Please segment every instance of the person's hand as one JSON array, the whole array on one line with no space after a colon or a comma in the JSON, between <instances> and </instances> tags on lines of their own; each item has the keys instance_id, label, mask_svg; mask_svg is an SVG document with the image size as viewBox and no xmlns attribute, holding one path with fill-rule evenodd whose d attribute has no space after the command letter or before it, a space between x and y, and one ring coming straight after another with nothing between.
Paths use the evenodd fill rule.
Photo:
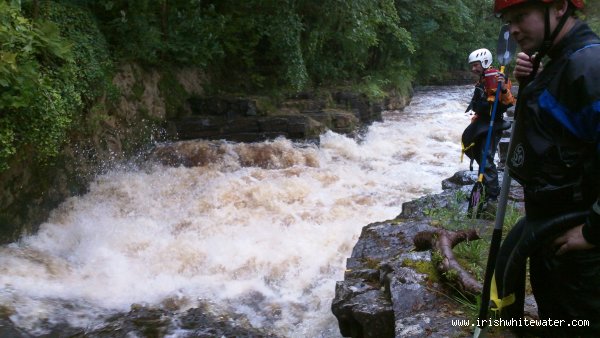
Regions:
<instances>
[{"instance_id":1,"label":"person's hand","mask_svg":"<svg viewBox=\"0 0 600 338\"><path fill-rule=\"evenodd\" d=\"M533 71L533 61L531 57L523 52L517 53L516 61L516 65L513 74L516 79L520 83L527 79ZM541 62L538 69L538 73L544 68Z\"/></svg>"},{"instance_id":2,"label":"person's hand","mask_svg":"<svg viewBox=\"0 0 600 338\"><path fill-rule=\"evenodd\" d=\"M595 246L586 241L582 234L582 230L583 224L568 230L556 239L553 244L556 249L555 254L559 256L567 252L577 250L585 250L594 248Z\"/></svg>"},{"instance_id":3,"label":"person's hand","mask_svg":"<svg viewBox=\"0 0 600 338\"><path fill-rule=\"evenodd\" d=\"M506 78L505 74L498 72L497 78L497 82L501 85L501 89L503 92L507 90L506 82Z\"/></svg>"}]
</instances>

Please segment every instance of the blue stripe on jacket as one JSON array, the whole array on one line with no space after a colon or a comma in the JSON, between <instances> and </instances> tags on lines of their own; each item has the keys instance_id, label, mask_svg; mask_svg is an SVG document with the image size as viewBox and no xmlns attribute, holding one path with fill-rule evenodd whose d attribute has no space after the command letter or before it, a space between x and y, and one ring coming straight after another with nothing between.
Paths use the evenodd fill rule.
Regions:
<instances>
[{"instance_id":1,"label":"blue stripe on jacket","mask_svg":"<svg viewBox=\"0 0 600 338\"><path fill-rule=\"evenodd\" d=\"M547 89L539 96L539 104L542 109L549 112L557 121L574 135L583 140L589 142L600 142L600 101L596 101L585 107L579 112L571 112L554 97Z\"/></svg>"}]
</instances>

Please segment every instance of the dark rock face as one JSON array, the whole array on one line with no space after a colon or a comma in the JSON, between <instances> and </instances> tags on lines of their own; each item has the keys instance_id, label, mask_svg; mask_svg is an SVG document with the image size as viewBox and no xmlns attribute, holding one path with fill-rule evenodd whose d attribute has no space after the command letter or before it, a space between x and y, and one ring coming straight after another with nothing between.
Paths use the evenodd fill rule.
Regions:
<instances>
[{"instance_id":1,"label":"dark rock face","mask_svg":"<svg viewBox=\"0 0 600 338\"><path fill-rule=\"evenodd\" d=\"M85 329L70 327L67 323L48 325L48 333L36 337L87 337L110 338L135 337L163 337L174 334L179 337L194 337L201 338L224 337L261 337L268 338L277 336L253 328L247 318L216 315L203 307L193 308L181 314L162 308L148 308L134 304L129 312L116 314L106 320L103 325ZM26 338L35 337L15 327L10 320L0 317L0 338Z\"/></svg>"},{"instance_id":2,"label":"dark rock face","mask_svg":"<svg viewBox=\"0 0 600 338\"><path fill-rule=\"evenodd\" d=\"M454 337L471 336L472 327L452 326L452 320L465 320L469 316L459 311L457 302L448 297L454 292L438 280L431 261L431 251L414 252L413 238L418 232L435 230L425 212L429 208L443 207L454 201L458 189L468 193L476 179L476 172L461 171L442 183L444 190L441 194L427 196L403 204L401 214L394 220L370 224L364 227L360 236L347 263L344 280L336 283L335 296L332 302L332 312L337 317L341 334L346 337ZM513 185L511 189L510 199L518 202L521 197L519 185ZM508 333L504 337L514 337Z\"/></svg>"},{"instance_id":3,"label":"dark rock face","mask_svg":"<svg viewBox=\"0 0 600 338\"><path fill-rule=\"evenodd\" d=\"M295 140L315 140L327 129L344 134L353 135L361 127L382 119L381 112L392 104L381 102L373 102L363 95L349 92L333 92L327 100L310 93L301 93L282 102L274 109L262 108L257 99L248 98L204 97L193 97L188 100L190 114L169 120L171 133L180 140L199 139L223 139L246 142L262 141L280 136ZM409 100L395 100L394 109L403 109Z\"/></svg>"},{"instance_id":4,"label":"dark rock face","mask_svg":"<svg viewBox=\"0 0 600 338\"><path fill-rule=\"evenodd\" d=\"M369 123L375 121L381 121L382 119L381 113L384 108L383 103L373 102L369 101L366 96L347 92L336 92L333 96L335 102L343 107L345 106L349 109L364 123Z\"/></svg>"},{"instance_id":5,"label":"dark rock face","mask_svg":"<svg viewBox=\"0 0 600 338\"><path fill-rule=\"evenodd\" d=\"M338 319L341 334L346 337L422 337L435 333L441 336L458 336L467 333L460 328L449 325L452 319L463 319L451 313L452 309L457 307L442 295L448 293L441 284L430 279L428 275L412 268L422 262L430 265L431 257L430 252L412 252L412 238L418 232L433 229L425 219L418 221L396 221L371 224L364 228L358 243L348 261L344 281L337 282L332 308L333 313Z\"/></svg>"},{"instance_id":6,"label":"dark rock face","mask_svg":"<svg viewBox=\"0 0 600 338\"><path fill-rule=\"evenodd\" d=\"M324 125L314 120L307 116L297 115L283 115L259 117L255 116L246 116L234 118L230 120L221 116L208 116L193 116L182 118L173 122L177 131L177 135L180 140L199 139L225 139L238 142L254 142L269 139L273 139L280 136L295 140L316 140L325 129Z\"/></svg>"}]
</instances>

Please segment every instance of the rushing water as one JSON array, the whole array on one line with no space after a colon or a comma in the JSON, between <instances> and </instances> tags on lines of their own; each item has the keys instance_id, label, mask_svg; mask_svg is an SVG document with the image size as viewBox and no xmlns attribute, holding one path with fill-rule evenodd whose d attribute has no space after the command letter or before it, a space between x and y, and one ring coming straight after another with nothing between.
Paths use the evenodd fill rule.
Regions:
<instances>
[{"instance_id":1,"label":"rushing water","mask_svg":"<svg viewBox=\"0 0 600 338\"><path fill-rule=\"evenodd\" d=\"M92 327L97 319L114 312L128 311L132 304L160 305L169 302L182 311L195 305L197 300L211 300L222 308L246 316L253 326L284 337L339 337L336 320L330 310L336 280L342 280L345 263L364 225L393 218L400 213L402 203L422 195L441 190L441 180L469 166L460 162L460 135L470 118L463 113L472 90L468 86L421 89L417 91L410 106L402 112L385 112L383 122L373 124L359 141L329 132L320 137L320 146L294 143L284 139L255 144L197 141L166 145L184 157L195 158L198 165L173 167L150 163L142 169L116 170L97 178L86 195L71 198L56 209L36 234L0 248L0 307L11 313L10 319L15 325L32 334L41 334L49 324L66 322L75 327Z\"/></svg>"}]
</instances>

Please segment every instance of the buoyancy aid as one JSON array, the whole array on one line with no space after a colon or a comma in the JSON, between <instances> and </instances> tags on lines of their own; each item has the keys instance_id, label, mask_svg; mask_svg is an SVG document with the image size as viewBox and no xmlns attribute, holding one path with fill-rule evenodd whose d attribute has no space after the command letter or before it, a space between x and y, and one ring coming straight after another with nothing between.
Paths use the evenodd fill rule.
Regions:
<instances>
[{"instance_id":1,"label":"buoyancy aid","mask_svg":"<svg viewBox=\"0 0 600 338\"><path fill-rule=\"evenodd\" d=\"M472 170L473 161L480 155L485 142L485 137L489 128L489 124L491 117L492 109L497 88L486 88L485 73L476 84L472 98L467 111L471 109L475 112L476 116L472 122L465 129L461 137L462 152L461 159L462 163L462 155L466 155L471 159L470 170ZM510 128L511 124L502 118L507 109L514 105L515 99L510 90L512 84L508 79L506 92L500 94L493 129L495 133L497 133ZM485 71L490 74L498 74L498 71L491 66Z\"/></svg>"},{"instance_id":2,"label":"buoyancy aid","mask_svg":"<svg viewBox=\"0 0 600 338\"><path fill-rule=\"evenodd\" d=\"M516 115L517 122L506 162L512 176L527 189L540 193L540 199L544 199L544 192L548 190L551 196L561 196L572 201L583 200L594 200L598 195L598 176L590 172L598 169L598 136L600 132L600 78L591 78L590 74L598 74L600 67L600 40L585 23L577 22L576 26L569 32L570 37L564 39L549 54L552 59L532 82L522 90L521 98L523 107ZM591 71L590 67L595 67L595 71Z\"/></svg>"},{"instance_id":3,"label":"buoyancy aid","mask_svg":"<svg viewBox=\"0 0 600 338\"><path fill-rule=\"evenodd\" d=\"M486 86L486 82L491 82L485 80L485 75L483 75L475 85L474 92L469 106L475 113L478 119L482 119L489 122L491 115L491 110L495 96L495 92L498 88L489 88ZM507 86L506 92L502 92L499 98L495 121L503 121L503 115L510 106L514 105L515 100L510 90L512 86L511 80L507 80L506 86ZM486 72L495 76L500 73L494 68L490 67Z\"/></svg>"}]
</instances>

